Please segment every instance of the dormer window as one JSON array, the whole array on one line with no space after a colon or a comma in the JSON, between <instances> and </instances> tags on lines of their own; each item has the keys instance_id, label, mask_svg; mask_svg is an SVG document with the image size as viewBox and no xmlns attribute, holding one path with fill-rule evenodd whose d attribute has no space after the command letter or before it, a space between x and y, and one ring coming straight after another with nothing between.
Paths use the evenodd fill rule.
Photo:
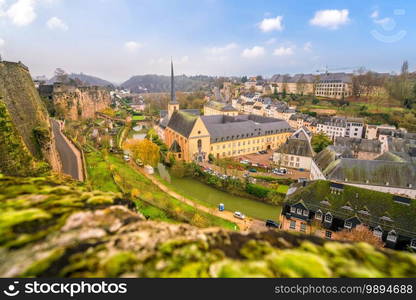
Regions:
<instances>
[{"instance_id":1,"label":"dormer window","mask_svg":"<svg viewBox=\"0 0 416 300\"><path fill-rule=\"evenodd\" d=\"M389 241L395 243L396 243L397 239L397 235L395 231L393 230L389 232L387 236L387 241Z\"/></svg>"},{"instance_id":2,"label":"dormer window","mask_svg":"<svg viewBox=\"0 0 416 300\"><path fill-rule=\"evenodd\" d=\"M302 214L302 209L298 208L296 213L301 216Z\"/></svg>"},{"instance_id":3,"label":"dormer window","mask_svg":"<svg viewBox=\"0 0 416 300\"><path fill-rule=\"evenodd\" d=\"M315 219L320 220L318 221L322 221L322 211L318 210L315 214Z\"/></svg>"},{"instance_id":4,"label":"dormer window","mask_svg":"<svg viewBox=\"0 0 416 300\"><path fill-rule=\"evenodd\" d=\"M349 229L353 228L352 227L352 222L350 221L345 221L344 224L344 228Z\"/></svg>"},{"instance_id":5,"label":"dormer window","mask_svg":"<svg viewBox=\"0 0 416 300\"><path fill-rule=\"evenodd\" d=\"M330 223L332 223L333 217L331 213L327 213L325 216L325 222Z\"/></svg>"},{"instance_id":6,"label":"dormer window","mask_svg":"<svg viewBox=\"0 0 416 300\"><path fill-rule=\"evenodd\" d=\"M412 239L410 245L411 248L416 249L416 239Z\"/></svg>"},{"instance_id":7,"label":"dormer window","mask_svg":"<svg viewBox=\"0 0 416 300\"><path fill-rule=\"evenodd\" d=\"M375 228L373 232L373 235L381 239L383 234L382 228L379 226Z\"/></svg>"},{"instance_id":8,"label":"dormer window","mask_svg":"<svg viewBox=\"0 0 416 300\"><path fill-rule=\"evenodd\" d=\"M309 215L309 211L307 210L303 210L303 216L308 217Z\"/></svg>"},{"instance_id":9,"label":"dormer window","mask_svg":"<svg viewBox=\"0 0 416 300\"><path fill-rule=\"evenodd\" d=\"M296 208L292 206L290 209L291 214L292 213L296 213Z\"/></svg>"}]
</instances>

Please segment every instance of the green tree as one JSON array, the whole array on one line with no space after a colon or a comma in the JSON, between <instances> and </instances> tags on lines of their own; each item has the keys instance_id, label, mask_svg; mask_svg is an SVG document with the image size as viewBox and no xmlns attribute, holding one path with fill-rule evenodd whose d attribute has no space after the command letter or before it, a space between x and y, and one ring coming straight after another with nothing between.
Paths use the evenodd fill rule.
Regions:
<instances>
[{"instance_id":1,"label":"green tree","mask_svg":"<svg viewBox=\"0 0 416 300\"><path fill-rule=\"evenodd\" d=\"M318 153L325 149L325 148L333 143L331 139L327 137L324 133L320 133L313 136L311 142L313 148L316 153Z\"/></svg>"}]
</instances>

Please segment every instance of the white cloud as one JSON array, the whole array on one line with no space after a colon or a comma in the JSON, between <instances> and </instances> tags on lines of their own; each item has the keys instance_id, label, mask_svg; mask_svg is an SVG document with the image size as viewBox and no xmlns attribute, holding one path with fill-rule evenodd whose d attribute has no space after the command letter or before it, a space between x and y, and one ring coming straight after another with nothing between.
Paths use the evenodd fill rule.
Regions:
<instances>
[{"instance_id":1,"label":"white cloud","mask_svg":"<svg viewBox=\"0 0 416 300\"><path fill-rule=\"evenodd\" d=\"M134 52L139 49L143 47L143 45L137 42L133 41L129 41L125 43L124 46L128 51L133 52Z\"/></svg>"},{"instance_id":2,"label":"white cloud","mask_svg":"<svg viewBox=\"0 0 416 300\"><path fill-rule=\"evenodd\" d=\"M230 43L226 45L221 47L212 47L207 49L207 52L212 55L218 55L223 54L238 47L239 46L235 43Z\"/></svg>"},{"instance_id":3,"label":"white cloud","mask_svg":"<svg viewBox=\"0 0 416 300\"><path fill-rule=\"evenodd\" d=\"M68 30L68 26L60 19L56 17L51 17L47 22L47 27L52 30L58 29L59 30L65 31Z\"/></svg>"},{"instance_id":4,"label":"white cloud","mask_svg":"<svg viewBox=\"0 0 416 300\"><path fill-rule=\"evenodd\" d=\"M340 10L322 10L315 12L315 14L314 18L310 20L310 24L315 25L313 26L325 27L333 30L337 29L342 25L348 24L350 20L349 17L349 10L347 9L344 9Z\"/></svg>"},{"instance_id":5,"label":"white cloud","mask_svg":"<svg viewBox=\"0 0 416 300\"><path fill-rule=\"evenodd\" d=\"M259 25L259 27L263 32L278 31L282 31L283 29L283 23L282 25L283 16L278 16L274 18L266 18L261 21Z\"/></svg>"},{"instance_id":6,"label":"white cloud","mask_svg":"<svg viewBox=\"0 0 416 300\"><path fill-rule=\"evenodd\" d=\"M273 53L273 55L278 56L289 56L294 54L294 51L292 47L285 47L281 46L283 47L276 48Z\"/></svg>"},{"instance_id":7,"label":"white cloud","mask_svg":"<svg viewBox=\"0 0 416 300\"><path fill-rule=\"evenodd\" d=\"M254 48L247 48L242 52L241 56L247 58L253 58L257 57L262 56L265 54L265 50L263 47L257 46L252 47Z\"/></svg>"},{"instance_id":8,"label":"white cloud","mask_svg":"<svg viewBox=\"0 0 416 300\"><path fill-rule=\"evenodd\" d=\"M310 42L306 42L304 45L303 50L304 48L304 51L310 52L312 49L312 43Z\"/></svg>"},{"instance_id":9,"label":"white cloud","mask_svg":"<svg viewBox=\"0 0 416 300\"><path fill-rule=\"evenodd\" d=\"M5 40L1 38L0 39L0 48L4 46L5 44Z\"/></svg>"},{"instance_id":10,"label":"white cloud","mask_svg":"<svg viewBox=\"0 0 416 300\"><path fill-rule=\"evenodd\" d=\"M18 26L24 26L28 25L33 22L36 18L35 7L35 0L19 0L13 4L7 11L6 14L10 19L12 23Z\"/></svg>"}]
</instances>

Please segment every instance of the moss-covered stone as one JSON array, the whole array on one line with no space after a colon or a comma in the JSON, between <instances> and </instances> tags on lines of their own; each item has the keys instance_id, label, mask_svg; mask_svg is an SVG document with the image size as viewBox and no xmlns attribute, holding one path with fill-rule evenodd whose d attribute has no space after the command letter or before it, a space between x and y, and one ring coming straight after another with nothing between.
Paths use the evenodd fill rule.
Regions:
<instances>
[{"instance_id":1,"label":"moss-covered stone","mask_svg":"<svg viewBox=\"0 0 416 300\"><path fill-rule=\"evenodd\" d=\"M37 277L116 277L121 276L154 277L416 277L416 254L374 248L366 243L344 243L327 241L315 237L278 231L272 231L244 234L217 228L201 229L189 225L147 221L140 214L114 203L124 203L117 194L89 190L81 184L57 177L19 178L0 176L0 277L32 276Z\"/></svg>"}]
</instances>

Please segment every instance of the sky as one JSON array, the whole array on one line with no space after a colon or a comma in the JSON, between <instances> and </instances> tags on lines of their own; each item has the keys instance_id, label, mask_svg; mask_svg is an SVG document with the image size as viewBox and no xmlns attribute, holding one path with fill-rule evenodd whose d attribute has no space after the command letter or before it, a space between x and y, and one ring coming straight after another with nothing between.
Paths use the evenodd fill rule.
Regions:
<instances>
[{"instance_id":1,"label":"sky","mask_svg":"<svg viewBox=\"0 0 416 300\"><path fill-rule=\"evenodd\" d=\"M348 0L298 0L294 1L270 0L111 0L0 0L0 53L5 60L21 61L29 67L33 76L44 75L51 77L58 66L69 72L91 74L119 84L134 75L149 74L169 74L169 61L173 58L176 73L191 75L199 74L223 76L261 75L268 77L278 73L318 73L327 69L331 72L350 71L362 66L375 71L384 72L399 71L402 62L407 59L413 72L416 68L416 1L398 0Z\"/></svg>"}]
</instances>

